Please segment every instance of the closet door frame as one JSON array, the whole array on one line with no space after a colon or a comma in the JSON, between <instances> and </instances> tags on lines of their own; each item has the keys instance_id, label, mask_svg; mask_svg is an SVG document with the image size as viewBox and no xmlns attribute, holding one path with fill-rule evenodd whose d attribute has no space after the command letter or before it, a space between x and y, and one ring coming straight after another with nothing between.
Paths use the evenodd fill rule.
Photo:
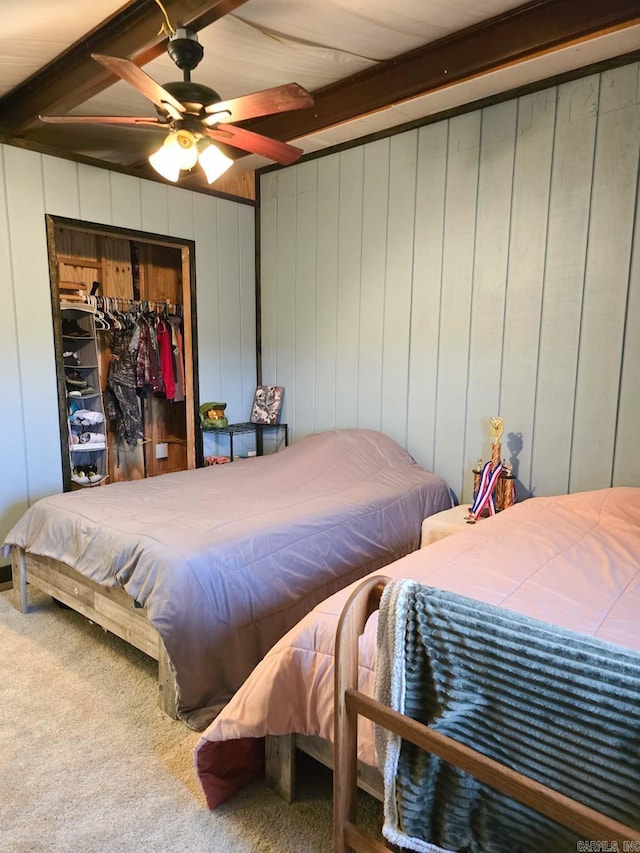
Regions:
<instances>
[{"instance_id":1,"label":"closet door frame","mask_svg":"<svg viewBox=\"0 0 640 853\"><path fill-rule=\"evenodd\" d=\"M195 241L181 238L45 214L48 251L53 328L56 357L56 371L59 401L65 400L65 382L62 358L58 357L62 349L58 254L56 242L56 228L64 228L98 236L113 237L133 242L159 245L180 250L182 267L183 343L186 385L191 399L191 405L186 405L187 469L203 466L203 451L197 428L199 417L199 383L196 314ZM59 418L61 457L63 466L63 487L66 492L70 488L71 478L70 464L66 450L67 434L67 421L66 406L59 405Z\"/></svg>"}]
</instances>

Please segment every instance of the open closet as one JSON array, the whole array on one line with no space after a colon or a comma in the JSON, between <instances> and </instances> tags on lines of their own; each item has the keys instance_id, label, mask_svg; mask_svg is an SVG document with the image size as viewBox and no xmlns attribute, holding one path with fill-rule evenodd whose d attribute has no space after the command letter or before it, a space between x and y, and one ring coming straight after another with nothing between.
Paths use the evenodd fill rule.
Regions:
<instances>
[{"instance_id":1,"label":"open closet","mask_svg":"<svg viewBox=\"0 0 640 853\"><path fill-rule=\"evenodd\" d=\"M58 380L63 484L65 490L141 478L193 468L201 463L201 446L195 435L198 409L195 328L194 248L193 243L47 216L53 318Z\"/></svg>"}]
</instances>

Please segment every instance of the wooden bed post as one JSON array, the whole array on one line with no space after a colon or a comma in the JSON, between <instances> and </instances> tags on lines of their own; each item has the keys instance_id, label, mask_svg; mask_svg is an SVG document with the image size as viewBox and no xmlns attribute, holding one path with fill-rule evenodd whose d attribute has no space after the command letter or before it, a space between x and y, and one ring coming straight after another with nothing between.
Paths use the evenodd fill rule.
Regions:
<instances>
[{"instance_id":1,"label":"wooden bed post","mask_svg":"<svg viewBox=\"0 0 640 853\"><path fill-rule=\"evenodd\" d=\"M295 757L296 747L294 734L277 736L269 735L265 737L265 774L266 784L288 803L292 803L295 795Z\"/></svg>"},{"instance_id":2,"label":"wooden bed post","mask_svg":"<svg viewBox=\"0 0 640 853\"><path fill-rule=\"evenodd\" d=\"M170 662L162 639L158 636L158 675L159 697L159 705L162 710L173 719L178 719L176 698L177 694L177 689L175 679L175 672Z\"/></svg>"},{"instance_id":3,"label":"wooden bed post","mask_svg":"<svg viewBox=\"0 0 640 853\"><path fill-rule=\"evenodd\" d=\"M14 545L11 549L12 578L13 586L12 598L14 607L20 612L27 613L28 608L26 572L25 554L24 549Z\"/></svg>"},{"instance_id":4,"label":"wooden bed post","mask_svg":"<svg viewBox=\"0 0 640 853\"><path fill-rule=\"evenodd\" d=\"M357 715L347 706L346 689L358 690L358 640L370 615L378 608L381 594L388 578L381 576L374 576L363 582L352 594L346 603L339 621L336 636L335 669L334 768L333 791L333 852L338 853L359 849L354 844L362 835L355 825L357 786ZM383 845L378 850L386 850Z\"/></svg>"}]
</instances>

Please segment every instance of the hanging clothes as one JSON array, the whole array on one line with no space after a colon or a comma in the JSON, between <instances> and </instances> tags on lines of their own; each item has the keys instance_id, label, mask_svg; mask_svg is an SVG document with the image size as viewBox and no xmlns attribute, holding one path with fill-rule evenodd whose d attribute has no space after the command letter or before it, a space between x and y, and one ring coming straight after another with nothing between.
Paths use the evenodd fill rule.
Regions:
<instances>
[{"instance_id":1,"label":"hanging clothes","mask_svg":"<svg viewBox=\"0 0 640 853\"><path fill-rule=\"evenodd\" d=\"M156 334L159 356L159 363L163 386L167 400L173 400L175 393L175 386L174 367L170 325L162 318L157 318L154 325Z\"/></svg>"},{"instance_id":2,"label":"hanging clothes","mask_svg":"<svg viewBox=\"0 0 640 853\"><path fill-rule=\"evenodd\" d=\"M118 438L124 439L131 446L136 446L144 439L144 429L140 402L136 390L136 373L134 359L130 347L133 330L122 329L114 332L114 338L113 349L107 383L108 397L107 406L110 419L115 420Z\"/></svg>"},{"instance_id":3,"label":"hanging clothes","mask_svg":"<svg viewBox=\"0 0 640 853\"><path fill-rule=\"evenodd\" d=\"M130 304L126 314L118 310L113 304L123 301L94 296L95 306L102 314L106 327L115 331L128 330L128 351L133 367L134 385L140 398L149 394L164 395L169 402L181 402L185 400L185 370L183 349L182 320L178 313L167 314L168 303L158 314L155 310L149 311L149 302ZM116 404L115 399L111 404L115 412ZM179 306L170 306L175 312Z\"/></svg>"},{"instance_id":4,"label":"hanging clothes","mask_svg":"<svg viewBox=\"0 0 640 853\"><path fill-rule=\"evenodd\" d=\"M147 316L141 315L138 321L139 329L139 335L137 339L136 372L136 385L143 395L150 391L155 392L163 391L164 387L160 367L157 346L157 341L155 333Z\"/></svg>"},{"instance_id":5,"label":"hanging clothes","mask_svg":"<svg viewBox=\"0 0 640 853\"><path fill-rule=\"evenodd\" d=\"M174 365L174 372L175 388L173 398L174 402L182 402L185 398L185 372L183 350L183 340L181 328L182 321L180 317L173 315L169 315L168 320L171 329L172 341L172 349Z\"/></svg>"}]
</instances>

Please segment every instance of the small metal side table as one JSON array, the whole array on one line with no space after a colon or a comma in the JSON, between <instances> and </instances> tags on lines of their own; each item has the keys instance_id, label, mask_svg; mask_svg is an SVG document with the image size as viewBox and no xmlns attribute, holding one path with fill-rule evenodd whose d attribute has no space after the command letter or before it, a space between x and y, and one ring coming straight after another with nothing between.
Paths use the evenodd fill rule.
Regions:
<instances>
[{"instance_id":1,"label":"small metal side table","mask_svg":"<svg viewBox=\"0 0 640 853\"><path fill-rule=\"evenodd\" d=\"M265 432L277 430L284 434L285 446L288 446L288 427L287 423L266 424L247 422L230 424L225 427L202 427L203 432L225 435L229 436L229 453L230 461L234 461L233 446L234 435L253 432L256 437L256 451L258 456L263 455L263 443L262 439Z\"/></svg>"}]
</instances>

